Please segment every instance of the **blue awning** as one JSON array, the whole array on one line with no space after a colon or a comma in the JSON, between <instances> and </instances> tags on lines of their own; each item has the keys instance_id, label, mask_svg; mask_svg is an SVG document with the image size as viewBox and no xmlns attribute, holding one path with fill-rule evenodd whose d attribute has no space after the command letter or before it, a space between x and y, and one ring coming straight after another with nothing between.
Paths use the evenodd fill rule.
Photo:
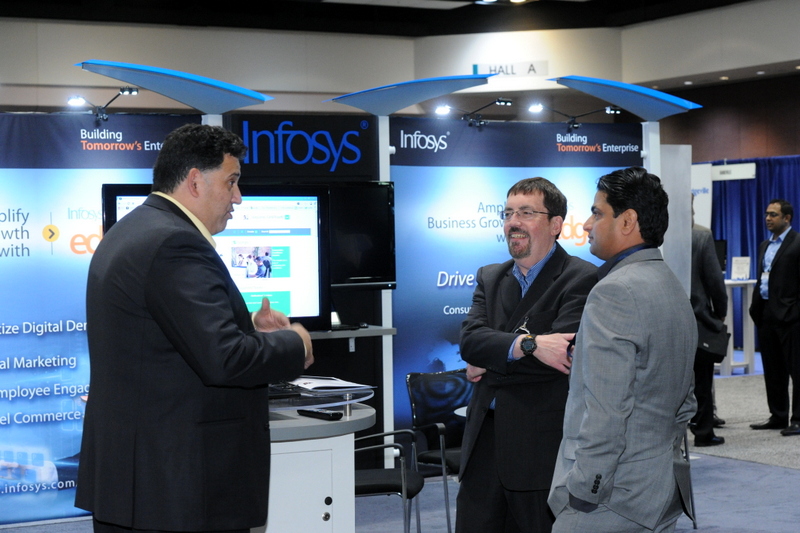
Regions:
<instances>
[{"instance_id":1,"label":"blue awning","mask_svg":"<svg viewBox=\"0 0 800 533\"><path fill-rule=\"evenodd\" d=\"M76 64L85 70L110 77L163 95L194 108L206 114L219 114L246 106L260 104L272 99L272 97L220 81L204 77L178 71L149 66L99 60L91 60Z\"/></svg>"},{"instance_id":2,"label":"blue awning","mask_svg":"<svg viewBox=\"0 0 800 533\"><path fill-rule=\"evenodd\" d=\"M387 116L392 113L426 100L467 88L487 83L487 79L495 74L488 74L484 75L470 75L430 78L410 81L378 87L348 94L327 100L349 105L379 116Z\"/></svg>"},{"instance_id":3,"label":"blue awning","mask_svg":"<svg viewBox=\"0 0 800 533\"><path fill-rule=\"evenodd\" d=\"M662 118L702 107L698 104L655 90L635 85L609 80L578 76L567 76L551 79L558 83L591 95L610 103L634 114L648 121L657 121Z\"/></svg>"}]
</instances>

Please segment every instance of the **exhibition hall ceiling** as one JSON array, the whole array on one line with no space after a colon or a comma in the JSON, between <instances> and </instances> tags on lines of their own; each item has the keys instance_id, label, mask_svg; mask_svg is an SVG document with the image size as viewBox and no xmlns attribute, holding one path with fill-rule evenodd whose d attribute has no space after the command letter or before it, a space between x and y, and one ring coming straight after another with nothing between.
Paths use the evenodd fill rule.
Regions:
<instances>
[{"instance_id":1,"label":"exhibition hall ceiling","mask_svg":"<svg viewBox=\"0 0 800 533\"><path fill-rule=\"evenodd\" d=\"M200 2L184 0L40 0L1 0L0 17L65 20L252 28L278 30L317 31L415 37L438 35L553 29L603 27L618 27L740 3L747 0L530 0L514 5L510 0L482 1L448 0L271 0L233 5L222 2Z\"/></svg>"}]
</instances>

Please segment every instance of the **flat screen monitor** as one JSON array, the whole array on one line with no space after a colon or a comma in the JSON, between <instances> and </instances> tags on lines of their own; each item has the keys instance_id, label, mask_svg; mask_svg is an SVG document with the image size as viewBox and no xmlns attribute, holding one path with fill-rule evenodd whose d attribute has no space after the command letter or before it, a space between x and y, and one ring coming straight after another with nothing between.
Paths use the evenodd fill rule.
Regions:
<instances>
[{"instance_id":1,"label":"flat screen monitor","mask_svg":"<svg viewBox=\"0 0 800 533\"><path fill-rule=\"evenodd\" d=\"M330 194L331 284L334 289L394 289L396 285L394 193L393 182L342 182L329 184Z\"/></svg>"},{"instance_id":2,"label":"flat screen monitor","mask_svg":"<svg viewBox=\"0 0 800 533\"><path fill-rule=\"evenodd\" d=\"M263 298L268 296L272 307L284 313L310 330L321 331L330 329L330 286L328 256L329 239L328 222L329 201L327 188L284 185L241 185L242 203L236 206L225 230L214 236L217 252L230 273L251 311L259 309ZM103 188L103 202L104 232L142 202L150 192L150 185L106 184Z\"/></svg>"}]
</instances>

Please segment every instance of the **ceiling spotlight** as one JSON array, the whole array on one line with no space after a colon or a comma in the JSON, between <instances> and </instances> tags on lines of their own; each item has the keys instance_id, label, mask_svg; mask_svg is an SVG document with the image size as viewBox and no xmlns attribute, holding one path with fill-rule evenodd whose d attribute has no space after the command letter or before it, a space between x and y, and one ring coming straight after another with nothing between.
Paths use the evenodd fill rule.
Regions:
<instances>
[{"instance_id":1,"label":"ceiling spotlight","mask_svg":"<svg viewBox=\"0 0 800 533\"><path fill-rule=\"evenodd\" d=\"M103 106L98 106L92 103L80 95L70 96L67 101L68 105L75 107L78 106L88 105L94 108L94 112L97 124L99 125L100 121L108 121L108 115L105 109L121 95L129 96L138 95L138 88L126 86L119 89L118 93L113 97Z\"/></svg>"},{"instance_id":2,"label":"ceiling spotlight","mask_svg":"<svg viewBox=\"0 0 800 533\"><path fill-rule=\"evenodd\" d=\"M511 106L512 104L512 100L507 98L498 98L495 102L496 105L505 106Z\"/></svg>"},{"instance_id":3,"label":"ceiling spotlight","mask_svg":"<svg viewBox=\"0 0 800 533\"><path fill-rule=\"evenodd\" d=\"M435 112L438 115L444 116L449 114L452 108L448 105L440 105L436 107Z\"/></svg>"},{"instance_id":4,"label":"ceiling spotlight","mask_svg":"<svg viewBox=\"0 0 800 533\"><path fill-rule=\"evenodd\" d=\"M87 102L85 98L79 95L73 95L75 96L70 96L67 101L68 105L75 107L85 105Z\"/></svg>"},{"instance_id":5,"label":"ceiling spotlight","mask_svg":"<svg viewBox=\"0 0 800 533\"><path fill-rule=\"evenodd\" d=\"M606 106L605 109L605 113L611 115L617 115L621 114L621 110L619 107L613 106Z\"/></svg>"},{"instance_id":6,"label":"ceiling spotlight","mask_svg":"<svg viewBox=\"0 0 800 533\"><path fill-rule=\"evenodd\" d=\"M533 103L528 109L529 112L534 113L539 113L544 110L544 106L540 103Z\"/></svg>"}]
</instances>

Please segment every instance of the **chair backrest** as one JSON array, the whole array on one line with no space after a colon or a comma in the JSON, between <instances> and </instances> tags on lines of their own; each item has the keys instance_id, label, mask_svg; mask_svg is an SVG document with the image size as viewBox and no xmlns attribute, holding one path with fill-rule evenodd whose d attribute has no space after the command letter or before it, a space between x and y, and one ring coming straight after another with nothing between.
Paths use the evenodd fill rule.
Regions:
<instances>
[{"instance_id":1,"label":"chair backrest","mask_svg":"<svg viewBox=\"0 0 800 533\"><path fill-rule=\"evenodd\" d=\"M412 422L415 427L423 426L434 423L443 423L446 428L445 441L448 448L459 447L462 440L466 418L455 413L456 409L467 406L472 395L473 385L467 380L465 368L459 370L431 373L409 373L406 378L407 387L411 404ZM438 449L438 439L427 436L429 449Z\"/></svg>"}]
</instances>

